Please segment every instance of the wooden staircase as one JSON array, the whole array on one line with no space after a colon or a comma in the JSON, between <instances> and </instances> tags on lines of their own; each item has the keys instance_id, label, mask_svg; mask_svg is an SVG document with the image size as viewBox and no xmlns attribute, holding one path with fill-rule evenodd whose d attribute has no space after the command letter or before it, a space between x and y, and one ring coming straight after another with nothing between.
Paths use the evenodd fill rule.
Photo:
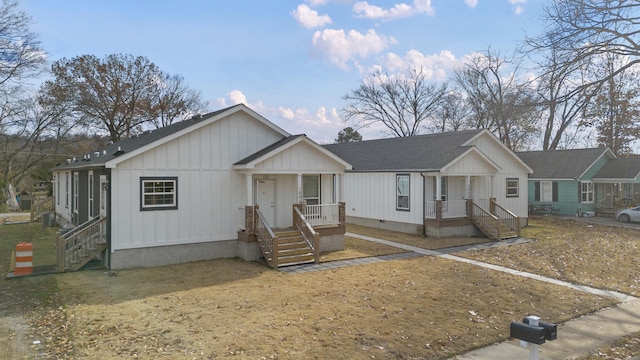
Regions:
<instances>
[{"instance_id":1,"label":"wooden staircase","mask_svg":"<svg viewBox=\"0 0 640 360\"><path fill-rule=\"evenodd\" d=\"M313 251L298 230L284 230L275 232L278 240L277 252L276 253L278 257L278 267L286 266L309 263L315 262L315 257Z\"/></svg>"},{"instance_id":2,"label":"wooden staircase","mask_svg":"<svg viewBox=\"0 0 640 360\"><path fill-rule=\"evenodd\" d=\"M61 235L58 241L58 269L60 272L69 271L77 271L100 254L106 249L106 217L96 217L77 227Z\"/></svg>"},{"instance_id":3,"label":"wooden staircase","mask_svg":"<svg viewBox=\"0 0 640 360\"><path fill-rule=\"evenodd\" d=\"M519 237L520 235L520 229L519 218L514 214L498 205L492 199L491 206L491 211L485 209L474 203L473 204L472 221L475 226L489 238L495 241L506 240L504 239Z\"/></svg>"}]
</instances>

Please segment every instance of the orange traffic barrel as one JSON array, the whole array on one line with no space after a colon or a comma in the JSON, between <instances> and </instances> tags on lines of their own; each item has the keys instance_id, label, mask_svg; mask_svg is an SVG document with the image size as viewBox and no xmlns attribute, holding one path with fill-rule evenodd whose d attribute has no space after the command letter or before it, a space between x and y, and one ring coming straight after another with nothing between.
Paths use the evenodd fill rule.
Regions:
<instances>
[{"instance_id":1,"label":"orange traffic barrel","mask_svg":"<svg viewBox=\"0 0 640 360\"><path fill-rule=\"evenodd\" d=\"M32 257L33 259L33 247L31 243L24 242L16 245L16 249L15 266L14 275L25 275L32 274L33 270Z\"/></svg>"}]
</instances>

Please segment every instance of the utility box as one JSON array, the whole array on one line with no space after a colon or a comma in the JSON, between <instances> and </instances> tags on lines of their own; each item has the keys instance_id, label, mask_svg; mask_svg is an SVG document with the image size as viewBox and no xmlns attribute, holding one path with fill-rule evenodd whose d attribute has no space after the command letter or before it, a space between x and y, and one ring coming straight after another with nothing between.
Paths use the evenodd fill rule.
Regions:
<instances>
[{"instance_id":1,"label":"utility box","mask_svg":"<svg viewBox=\"0 0 640 360\"><path fill-rule=\"evenodd\" d=\"M513 321L510 325L510 337L519 339L530 343L539 345L545 343L545 331L543 327L526 324L521 322Z\"/></svg>"},{"instance_id":2,"label":"utility box","mask_svg":"<svg viewBox=\"0 0 640 360\"><path fill-rule=\"evenodd\" d=\"M52 227L54 224L55 215L52 213L43 213L42 216L42 226L45 227Z\"/></svg>"}]
</instances>

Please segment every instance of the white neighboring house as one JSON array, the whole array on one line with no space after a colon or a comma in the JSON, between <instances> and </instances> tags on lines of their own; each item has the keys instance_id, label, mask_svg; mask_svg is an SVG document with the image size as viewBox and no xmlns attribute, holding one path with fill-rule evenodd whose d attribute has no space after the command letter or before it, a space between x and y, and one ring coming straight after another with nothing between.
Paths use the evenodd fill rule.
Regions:
<instances>
[{"instance_id":1,"label":"white neighboring house","mask_svg":"<svg viewBox=\"0 0 640 360\"><path fill-rule=\"evenodd\" d=\"M303 135L292 136L246 106L241 104L187 120L112 144L93 153L69 160L53 169L56 220L72 230L65 234L64 254L58 254L61 270L75 270L97 255L109 269L156 266L232 256L254 261L264 255L271 262L271 251L278 250L276 229L294 227L295 207L303 211L316 232L305 230L307 243L313 248L312 236L319 232L321 243L310 251L315 252L341 249L344 245L344 205L342 201L343 175L350 165Z\"/></svg>"},{"instance_id":2,"label":"white neighboring house","mask_svg":"<svg viewBox=\"0 0 640 360\"><path fill-rule=\"evenodd\" d=\"M520 226L526 224L528 213L527 179L532 170L516 155L487 130L470 130L456 132L325 145L326 148L352 165L345 175L345 194L347 222L436 237L470 235L476 235L481 231L491 238L500 239L518 235Z\"/></svg>"}]
</instances>

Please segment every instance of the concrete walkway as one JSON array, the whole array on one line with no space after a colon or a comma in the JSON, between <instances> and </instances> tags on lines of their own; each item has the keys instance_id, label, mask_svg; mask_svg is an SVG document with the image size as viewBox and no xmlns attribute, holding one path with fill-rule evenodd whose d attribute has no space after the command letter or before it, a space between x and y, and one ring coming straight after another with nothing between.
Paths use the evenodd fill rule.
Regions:
<instances>
[{"instance_id":1,"label":"concrete walkway","mask_svg":"<svg viewBox=\"0 0 640 360\"><path fill-rule=\"evenodd\" d=\"M452 252L483 249L524 243L531 240L520 238L494 243L488 243L437 250L426 250L412 246L352 233L347 233L344 235L403 249L410 252L389 255L308 265L299 265L279 269L289 273L297 273L321 270L421 256L436 256L477 266L554 284L593 294L612 297L622 302L616 306L599 311L593 314L581 317L558 326L558 339L540 345L539 358L544 360L573 359L587 355L591 351L610 344L621 337L640 331L640 299L622 293L579 285L512 269L451 255ZM529 358L530 350L520 346L520 340L511 340L502 343L475 350L453 358L459 360L508 360Z\"/></svg>"}]
</instances>

